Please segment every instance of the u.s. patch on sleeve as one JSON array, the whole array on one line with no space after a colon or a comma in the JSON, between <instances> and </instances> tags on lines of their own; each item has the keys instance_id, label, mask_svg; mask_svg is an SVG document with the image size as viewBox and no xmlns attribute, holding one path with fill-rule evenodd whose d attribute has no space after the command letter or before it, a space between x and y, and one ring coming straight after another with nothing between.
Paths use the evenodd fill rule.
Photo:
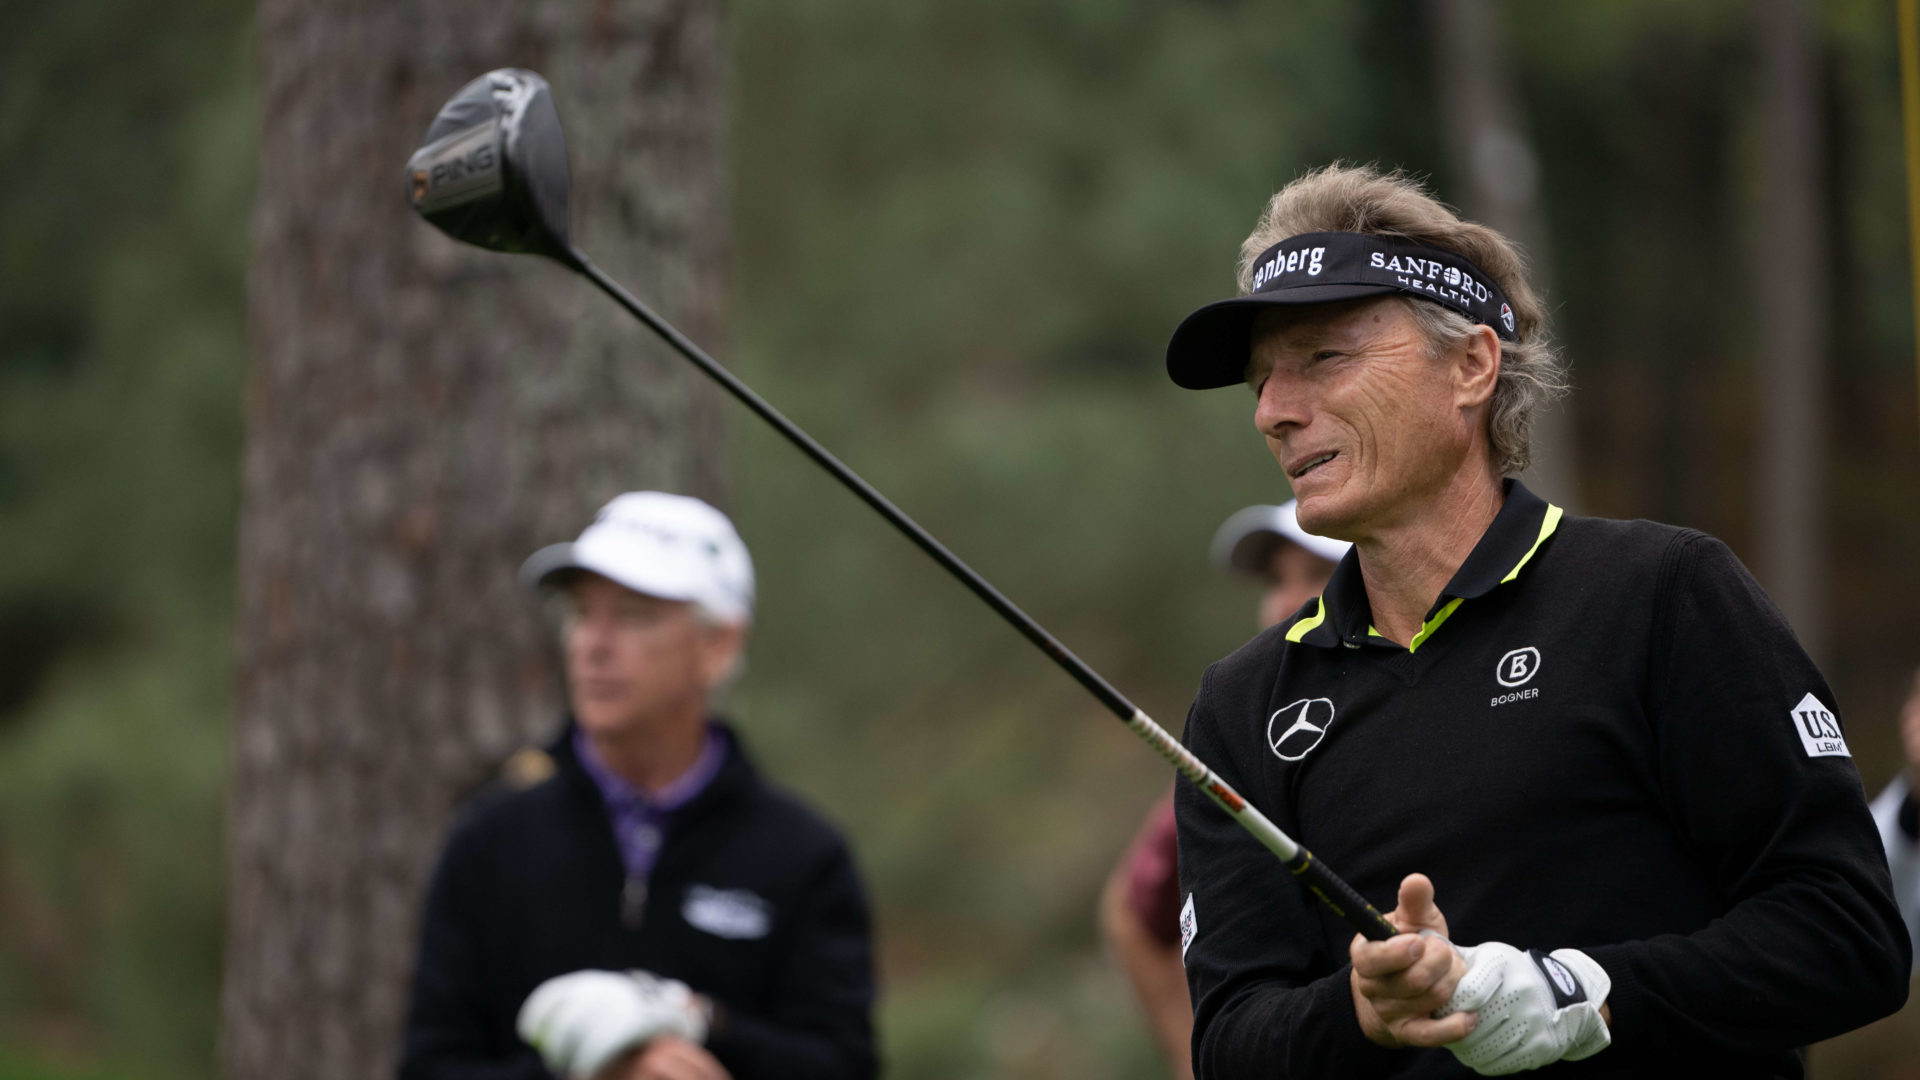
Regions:
<instances>
[{"instance_id":1,"label":"u.s. patch on sleeve","mask_svg":"<svg viewBox=\"0 0 1920 1080\"><path fill-rule=\"evenodd\" d=\"M1197 921L1193 896L1190 892L1179 915L1179 923L1181 935L1181 951L1183 960L1197 932Z\"/></svg>"},{"instance_id":2,"label":"u.s. patch on sleeve","mask_svg":"<svg viewBox=\"0 0 1920 1080\"><path fill-rule=\"evenodd\" d=\"M1837 717L1809 691L1794 707L1790 717L1809 757L1834 756L1851 757Z\"/></svg>"}]
</instances>

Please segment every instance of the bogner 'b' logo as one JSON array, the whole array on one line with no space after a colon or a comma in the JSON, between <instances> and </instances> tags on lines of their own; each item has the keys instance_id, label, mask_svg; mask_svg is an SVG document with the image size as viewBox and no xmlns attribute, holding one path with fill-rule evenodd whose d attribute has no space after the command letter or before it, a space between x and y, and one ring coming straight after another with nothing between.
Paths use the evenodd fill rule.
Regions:
<instances>
[{"instance_id":1,"label":"bogner 'b' logo","mask_svg":"<svg viewBox=\"0 0 1920 1080\"><path fill-rule=\"evenodd\" d=\"M1297 701L1282 707L1270 717L1267 735L1271 749L1282 761L1298 761L1320 744L1334 718L1334 706L1329 698L1316 698Z\"/></svg>"},{"instance_id":2,"label":"bogner 'b' logo","mask_svg":"<svg viewBox=\"0 0 1920 1080\"><path fill-rule=\"evenodd\" d=\"M1532 679L1538 670L1540 662L1540 653L1536 647L1525 647L1510 651L1501 658L1496 670L1496 677L1501 686L1516 687L1524 685Z\"/></svg>"}]
</instances>

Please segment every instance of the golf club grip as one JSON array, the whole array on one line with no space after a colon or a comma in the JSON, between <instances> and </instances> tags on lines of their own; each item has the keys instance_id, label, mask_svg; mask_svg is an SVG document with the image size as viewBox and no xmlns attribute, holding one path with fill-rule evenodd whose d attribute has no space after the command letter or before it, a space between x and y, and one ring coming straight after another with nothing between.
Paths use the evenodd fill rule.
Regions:
<instances>
[{"instance_id":1,"label":"golf club grip","mask_svg":"<svg viewBox=\"0 0 1920 1080\"><path fill-rule=\"evenodd\" d=\"M1236 820L1245 829L1290 867L1328 907L1373 941L1392 936L1394 930L1362 897L1317 861L1109 683L1010 600L853 471L693 342L599 269L584 254L572 248L571 258L558 260L581 273L871 507L1029 639Z\"/></svg>"},{"instance_id":2,"label":"golf club grip","mask_svg":"<svg viewBox=\"0 0 1920 1080\"><path fill-rule=\"evenodd\" d=\"M1295 859L1285 865L1318 899L1355 929L1362 936L1371 941L1384 941L1400 932L1354 889L1302 848Z\"/></svg>"}]
</instances>

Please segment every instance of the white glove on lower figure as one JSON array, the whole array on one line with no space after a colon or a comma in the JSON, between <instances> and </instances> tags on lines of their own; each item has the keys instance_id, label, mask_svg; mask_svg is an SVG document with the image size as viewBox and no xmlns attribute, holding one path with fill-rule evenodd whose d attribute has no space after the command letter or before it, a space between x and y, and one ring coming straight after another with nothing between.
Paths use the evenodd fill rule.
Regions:
<instances>
[{"instance_id":1,"label":"white glove on lower figure","mask_svg":"<svg viewBox=\"0 0 1920 1080\"><path fill-rule=\"evenodd\" d=\"M551 1072L570 1078L592 1078L624 1053L660 1035L674 1035L696 1043L704 1042L708 1026L707 1014L686 984L642 971L623 973L586 969L549 979L531 993L518 1014L517 1029L521 1037L538 1051Z\"/></svg>"},{"instance_id":2,"label":"white glove on lower figure","mask_svg":"<svg viewBox=\"0 0 1920 1080\"><path fill-rule=\"evenodd\" d=\"M1434 1014L1438 1017L1457 1012L1477 1012L1478 1024L1465 1038L1445 1045L1461 1063L1482 1075L1502 1075L1539 1068L1558 1061L1587 1058L1610 1046L1610 1032L1599 1011L1612 987L1610 978L1601 966L1579 950L1561 949L1548 954L1492 942L1458 949L1469 965L1448 1004Z\"/></svg>"}]
</instances>

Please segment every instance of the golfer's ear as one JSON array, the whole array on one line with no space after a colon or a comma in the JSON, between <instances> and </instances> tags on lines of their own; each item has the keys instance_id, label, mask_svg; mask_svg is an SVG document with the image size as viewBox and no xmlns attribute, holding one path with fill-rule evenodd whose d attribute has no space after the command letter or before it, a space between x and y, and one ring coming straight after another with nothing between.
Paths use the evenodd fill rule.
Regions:
<instances>
[{"instance_id":1,"label":"golfer's ear","mask_svg":"<svg viewBox=\"0 0 1920 1080\"><path fill-rule=\"evenodd\" d=\"M1496 387L1501 363L1500 339L1491 327L1475 324L1472 332L1451 355L1455 366L1456 404L1463 408L1478 407L1490 400Z\"/></svg>"}]
</instances>

